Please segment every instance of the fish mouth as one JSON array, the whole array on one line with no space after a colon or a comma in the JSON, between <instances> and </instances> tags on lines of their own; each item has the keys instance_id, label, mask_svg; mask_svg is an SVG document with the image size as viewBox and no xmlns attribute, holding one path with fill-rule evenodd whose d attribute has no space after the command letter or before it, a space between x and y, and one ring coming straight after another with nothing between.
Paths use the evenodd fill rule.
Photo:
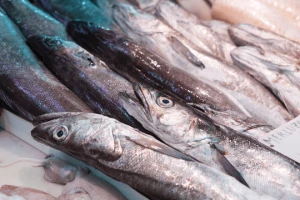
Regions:
<instances>
[{"instance_id":1,"label":"fish mouth","mask_svg":"<svg viewBox=\"0 0 300 200\"><path fill-rule=\"evenodd\" d=\"M137 84L133 86L134 91L136 95L137 99L136 99L129 95L125 92L121 92L120 94L121 98L125 101L125 107L128 113L136 117L136 114L144 118L145 117L151 122L153 122L153 119L151 114L150 109L143 91L148 91L147 89L138 84ZM133 110L134 113L130 112Z\"/></svg>"}]
</instances>

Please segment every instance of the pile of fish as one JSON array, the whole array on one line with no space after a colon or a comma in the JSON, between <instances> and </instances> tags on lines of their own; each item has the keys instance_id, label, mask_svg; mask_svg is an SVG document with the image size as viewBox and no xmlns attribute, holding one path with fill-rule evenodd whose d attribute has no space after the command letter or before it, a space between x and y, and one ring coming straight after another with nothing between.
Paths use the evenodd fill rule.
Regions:
<instances>
[{"instance_id":1,"label":"pile of fish","mask_svg":"<svg viewBox=\"0 0 300 200\"><path fill-rule=\"evenodd\" d=\"M150 199L300 199L300 164L259 142L258 138L300 115L300 61L299 17L300 5L296 0L283 1L251 0L245 2L218 0L187 1L151 0L112 0L0 0L0 105L31 122L36 126L31 133L35 140L62 151L92 166L113 178L127 184Z\"/></svg>"}]
</instances>

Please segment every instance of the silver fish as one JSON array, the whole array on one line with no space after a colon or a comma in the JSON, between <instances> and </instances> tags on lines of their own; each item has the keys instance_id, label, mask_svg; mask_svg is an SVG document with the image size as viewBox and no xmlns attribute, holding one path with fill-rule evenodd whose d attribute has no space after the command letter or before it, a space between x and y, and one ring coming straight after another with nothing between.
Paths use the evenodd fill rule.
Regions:
<instances>
[{"instance_id":1,"label":"silver fish","mask_svg":"<svg viewBox=\"0 0 300 200\"><path fill-rule=\"evenodd\" d=\"M283 103L292 115L296 116L300 115L300 91L298 86L300 85L300 66L296 66L289 60L280 58L273 54L257 48L245 46L246 47L240 47L231 52L235 65L240 67L255 78L260 82L271 90ZM294 86L293 82L297 83Z\"/></svg>"},{"instance_id":2,"label":"silver fish","mask_svg":"<svg viewBox=\"0 0 300 200\"><path fill-rule=\"evenodd\" d=\"M140 121L145 128L150 130L169 145L195 158L201 159L205 158L213 160L214 155L216 150L222 153L228 160L241 174L251 189L261 194L270 195L277 199L293 199L295 200L300 198L300 165L297 163L260 144L245 136L238 135L233 132L227 133L223 133L219 131L215 124L206 119L202 116L197 115L179 102L155 90L140 86L136 88L136 94L139 96L140 102L132 100L123 95L124 103L127 107L127 111L133 116Z\"/></svg>"},{"instance_id":3,"label":"silver fish","mask_svg":"<svg viewBox=\"0 0 300 200\"><path fill-rule=\"evenodd\" d=\"M229 33L233 41L239 46L253 46L258 47L266 51L270 51L278 55L276 56L286 57L292 60L296 63L300 64L300 44L296 42L287 39L281 36L269 31L247 24L237 24L229 27Z\"/></svg>"},{"instance_id":4,"label":"silver fish","mask_svg":"<svg viewBox=\"0 0 300 200\"><path fill-rule=\"evenodd\" d=\"M179 200L194 199L229 199L233 200L246 199L255 199L259 198L268 199L273 199L266 196L261 196L241 184L233 178L199 163L182 160L183 156L178 152L148 136L134 129L115 120L101 115L85 113L58 113L39 116L35 121L36 126L31 133L34 139L45 144L62 151L94 167L112 177L127 184L153 199L163 199L167 200L175 199Z\"/></svg>"},{"instance_id":5,"label":"silver fish","mask_svg":"<svg viewBox=\"0 0 300 200\"><path fill-rule=\"evenodd\" d=\"M243 108L246 115L250 118L254 118L261 122L277 127L289 121L292 117L276 98L264 87L238 67L230 64L193 47L194 45L185 39L175 31L153 16L136 9L130 5L120 4L116 4L113 10L113 17L125 32L138 43L143 44L148 48L162 57L171 63L176 67L181 69L201 80L207 80L214 84L214 86L226 93L236 101L236 105ZM195 60L202 63L204 67L198 67L193 64Z\"/></svg>"},{"instance_id":6,"label":"silver fish","mask_svg":"<svg viewBox=\"0 0 300 200\"><path fill-rule=\"evenodd\" d=\"M200 20L195 16L187 12L174 3L170 1L163 1L156 5L156 14L167 24L187 38L196 45L200 48L220 58L224 59L225 57L221 41L218 35L208 27L202 25Z\"/></svg>"}]
</instances>

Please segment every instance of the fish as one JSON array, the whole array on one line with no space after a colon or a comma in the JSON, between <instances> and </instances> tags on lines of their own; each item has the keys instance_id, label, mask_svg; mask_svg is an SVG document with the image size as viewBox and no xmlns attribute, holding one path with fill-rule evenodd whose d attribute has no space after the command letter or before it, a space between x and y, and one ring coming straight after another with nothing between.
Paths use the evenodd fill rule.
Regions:
<instances>
[{"instance_id":1,"label":"fish","mask_svg":"<svg viewBox=\"0 0 300 200\"><path fill-rule=\"evenodd\" d=\"M137 43L144 46L170 62L172 67L180 68L190 75L201 80L206 80L231 97L232 101L236 101L237 106L239 103L240 108L244 109L244 114L253 119L258 120L255 123L267 124L276 127L284 124L293 118L277 99L268 90L238 67L205 52L200 49L195 47L179 35L173 32L175 31L169 27L155 17L136 9L130 5L122 4L116 4L113 9L113 16L124 32ZM202 63L202 68L192 64L196 60ZM234 129L227 121L226 125ZM190 62L187 62L187 57L191 57Z\"/></svg>"},{"instance_id":2,"label":"fish","mask_svg":"<svg viewBox=\"0 0 300 200\"><path fill-rule=\"evenodd\" d=\"M78 196L78 190L79 188L79 193L87 194L89 195L91 199L95 200L99 199L99 200L103 199L108 200L126 200L126 198L117 190L109 184L103 180L98 178L91 172L86 168L81 168L78 172L75 180L71 182L64 186L63 191L63 195L69 196L71 194L77 194Z\"/></svg>"},{"instance_id":3,"label":"fish","mask_svg":"<svg viewBox=\"0 0 300 200\"><path fill-rule=\"evenodd\" d=\"M176 0L177 3L183 8L190 13L194 14L195 15L201 20L211 20L211 4L209 1L205 0Z\"/></svg>"},{"instance_id":4,"label":"fish","mask_svg":"<svg viewBox=\"0 0 300 200\"><path fill-rule=\"evenodd\" d=\"M153 13L155 12L155 8L157 5L161 0L128 0L130 3L142 10L149 13ZM127 3L125 2L117 1L119 2L117 3Z\"/></svg>"},{"instance_id":5,"label":"fish","mask_svg":"<svg viewBox=\"0 0 300 200\"><path fill-rule=\"evenodd\" d=\"M76 94L95 112L107 116L112 117L122 122L137 128L142 128L142 126L133 118L127 113L120 102L119 92L126 91L133 97L135 96L131 83L111 70L105 63L73 42L64 40L57 37L53 37L42 35L38 36L33 36L28 39L27 42L32 49L36 52L51 72L52 71L62 82L62 83Z\"/></svg>"},{"instance_id":6,"label":"fish","mask_svg":"<svg viewBox=\"0 0 300 200\"><path fill-rule=\"evenodd\" d=\"M136 93L138 96L139 101L133 100L129 97L121 93L128 112L133 116L140 121L143 126L155 134L170 146L194 158L206 159L214 159L217 150L234 166L244 179L251 189L260 194L268 195L278 199L300 199L300 164L276 152L267 146L261 144L246 136L242 136L233 132L225 133L220 130L217 125L206 117L198 114L191 109L183 105L175 99L168 96L154 89L139 85L135 87Z\"/></svg>"},{"instance_id":7,"label":"fish","mask_svg":"<svg viewBox=\"0 0 300 200\"><path fill-rule=\"evenodd\" d=\"M184 160L182 156L178 152L149 136L115 120L104 116L91 113L53 113L40 116L35 119L34 125L37 125L31 132L32 137L37 141L62 151L92 166L113 178L119 181L123 182L152 199L157 199L168 200L175 199L179 200L188 199L253 199L259 198L268 199L274 199L265 195L259 195L237 181L233 178L213 169L192 160Z\"/></svg>"},{"instance_id":8,"label":"fish","mask_svg":"<svg viewBox=\"0 0 300 200\"><path fill-rule=\"evenodd\" d=\"M80 45L104 61L109 67L133 83L143 83L164 91L170 95L189 103L193 104L197 108L223 125L227 125L241 131L247 129L255 123L246 114L242 106L222 90L205 80L205 78L200 80L182 70L171 65L153 52L136 43L124 35L108 30L103 29L93 24L85 22L70 22L67 26L67 30L71 37Z\"/></svg>"},{"instance_id":9,"label":"fish","mask_svg":"<svg viewBox=\"0 0 300 200\"><path fill-rule=\"evenodd\" d=\"M0 194L2 194L6 195L11 198L8 198L8 200L42 200L40 199L47 200L55 200L57 199L53 196L49 194L39 190L27 187L22 187L11 185L2 185L0 188ZM0 198L2 199L1 195Z\"/></svg>"},{"instance_id":10,"label":"fish","mask_svg":"<svg viewBox=\"0 0 300 200\"><path fill-rule=\"evenodd\" d=\"M300 82L296 80L300 80L300 66L293 65L293 63L290 63L286 60L281 59L274 54L267 52L255 47L243 46L245 47L240 47L231 52L235 64L243 69L248 73L254 77L260 82L267 87L279 98L289 111L292 114L296 117L300 114L300 88L298 87ZM291 80L295 80L299 83L295 85L290 81L289 77L291 77Z\"/></svg>"},{"instance_id":11,"label":"fish","mask_svg":"<svg viewBox=\"0 0 300 200\"><path fill-rule=\"evenodd\" d=\"M58 184L62 185L66 185L69 182L73 181L76 177L77 169L76 167L59 158L52 155L48 155L45 159L24 158L20 158L16 160L6 163L0 163L0 168L12 166L13 165L20 162L27 162L40 164L35 167L43 167L45 172L44 176L45 180L49 181L49 182Z\"/></svg>"},{"instance_id":12,"label":"fish","mask_svg":"<svg viewBox=\"0 0 300 200\"><path fill-rule=\"evenodd\" d=\"M220 58L224 59L225 57L221 41L218 35L208 27L202 25L200 20L195 16L187 12L183 9L174 3L170 1L161 1L156 7L156 14L167 24L187 38L196 45L200 48ZM231 56L226 56L229 57Z\"/></svg>"},{"instance_id":13,"label":"fish","mask_svg":"<svg viewBox=\"0 0 300 200\"><path fill-rule=\"evenodd\" d=\"M48 69L39 62L33 53L26 44L24 38L15 25L4 13L0 12L0 17L1 21L0 26L0 48L3 49L0 53L1 60L0 61L0 106L29 121L32 121L34 117L47 113L62 111L72 111L93 112L90 108L73 93L55 78Z\"/></svg>"},{"instance_id":14,"label":"fish","mask_svg":"<svg viewBox=\"0 0 300 200\"><path fill-rule=\"evenodd\" d=\"M252 46L257 47L265 51L275 53L279 57L284 57L294 61L294 63L299 64L300 62L299 58L300 56L300 44L296 42L287 39L267 30L256 27L249 24L234 24L229 29L230 38L231 37L237 46Z\"/></svg>"},{"instance_id":15,"label":"fish","mask_svg":"<svg viewBox=\"0 0 300 200\"><path fill-rule=\"evenodd\" d=\"M226 21L216 20L204 20L206 21L201 21L201 24L208 27L217 33L218 35L221 40L233 45L235 45L235 44L232 40L228 32L229 28L230 28L231 24L224 22Z\"/></svg>"},{"instance_id":16,"label":"fish","mask_svg":"<svg viewBox=\"0 0 300 200\"><path fill-rule=\"evenodd\" d=\"M40 9L33 5L27 0L7 0L3 1L0 1L0 5L5 11L8 16L18 27L20 31L21 31L25 38L27 38L31 35L43 34L55 36L58 36L64 39L70 39L65 30L65 26L51 16Z\"/></svg>"},{"instance_id":17,"label":"fish","mask_svg":"<svg viewBox=\"0 0 300 200\"><path fill-rule=\"evenodd\" d=\"M41 7L55 18L65 25L70 21L75 20L79 20L91 22L95 23L102 26L102 27L110 29L114 29L115 25L113 21L110 17L108 8L99 9L96 5L89 0L35 0L38 4Z\"/></svg>"},{"instance_id":18,"label":"fish","mask_svg":"<svg viewBox=\"0 0 300 200\"><path fill-rule=\"evenodd\" d=\"M232 24L241 23L245 23L253 25L270 31L278 34L291 40L295 41L300 42L299 29L294 25L293 21L287 19L282 15L275 10L270 6L266 4L259 0L251 0L242 2L238 0L216 0L212 6L212 18L225 21Z\"/></svg>"}]
</instances>

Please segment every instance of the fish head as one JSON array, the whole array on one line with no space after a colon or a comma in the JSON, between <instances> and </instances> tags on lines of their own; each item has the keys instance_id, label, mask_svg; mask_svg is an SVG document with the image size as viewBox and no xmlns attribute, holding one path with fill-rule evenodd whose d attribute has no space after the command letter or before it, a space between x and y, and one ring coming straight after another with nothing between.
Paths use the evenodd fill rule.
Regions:
<instances>
[{"instance_id":1,"label":"fish head","mask_svg":"<svg viewBox=\"0 0 300 200\"><path fill-rule=\"evenodd\" d=\"M34 124L37 125L31 132L32 137L36 140L49 146L67 153L75 157L96 161L100 159L109 160L115 160L121 155L116 155L115 148L115 138L112 133L112 129L110 125L112 119L99 115L91 113L76 113L64 112L62 113L52 113L39 116L34 120Z\"/></svg>"},{"instance_id":2,"label":"fish head","mask_svg":"<svg viewBox=\"0 0 300 200\"><path fill-rule=\"evenodd\" d=\"M128 113L136 119L148 130L152 132L165 141L173 144L185 140L189 140L190 136L197 135L205 141L210 142L207 138L213 138L211 134L213 131L218 132L217 128L209 118L203 115L198 115L191 109L179 101L177 101L173 98L157 90L140 85L135 85L134 88L138 101L125 93L120 93L123 105Z\"/></svg>"},{"instance_id":3,"label":"fish head","mask_svg":"<svg viewBox=\"0 0 300 200\"><path fill-rule=\"evenodd\" d=\"M89 68L96 68L100 66L108 68L105 63L100 60L84 49L75 43L71 41L67 41L55 36L39 35L32 36L26 41L38 54L42 56L49 57L50 55L50 60L46 62L54 62L58 59L63 59L66 66L68 61L74 65L72 66L77 66Z\"/></svg>"}]
</instances>

